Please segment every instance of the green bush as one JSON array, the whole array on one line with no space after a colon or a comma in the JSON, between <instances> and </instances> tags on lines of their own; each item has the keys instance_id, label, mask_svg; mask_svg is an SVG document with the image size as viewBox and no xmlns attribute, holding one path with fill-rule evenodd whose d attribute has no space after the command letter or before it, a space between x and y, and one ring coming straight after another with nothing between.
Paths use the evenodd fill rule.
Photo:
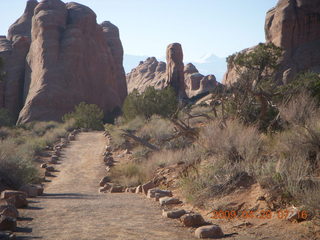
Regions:
<instances>
[{"instance_id":1,"label":"green bush","mask_svg":"<svg viewBox=\"0 0 320 240\"><path fill-rule=\"evenodd\" d=\"M75 107L75 111L71 113L66 114L63 118L63 121L67 121L71 119L74 119L75 123L74 122L76 128L85 128L95 130L102 130L104 129L103 122L104 113L103 112L97 105L93 104L86 104L85 102L81 102L80 104Z\"/></svg>"},{"instance_id":2,"label":"green bush","mask_svg":"<svg viewBox=\"0 0 320 240\"><path fill-rule=\"evenodd\" d=\"M7 109L1 108L0 111L0 127L3 126L11 126L15 124L14 121L14 120Z\"/></svg>"},{"instance_id":3,"label":"green bush","mask_svg":"<svg viewBox=\"0 0 320 240\"><path fill-rule=\"evenodd\" d=\"M279 89L283 96L287 96L298 95L305 92L309 93L310 95L316 99L319 104L320 102L320 75L316 73L309 71L307 72L303 72L297 75L297 77L291 82L290 83L280 87L280 89Z\"/></svg>"},{"instance_id":4,"label":"green bush","mask_svg":"<svg viewBox=\"0 0 320 240\"><path fill-rule=\"evenodd\" d=\"M176 94L172 88L166 88L161 90L157 90L152 87L148 87L143 93L140 93L136 90L129 94L125 100L123 107L123 113L126 119L129 120L133 119L137 116L143 116L147 119L156 114L164 117L168 117L172 115L176 112L178 105L178 100Z\"/></svg>"}]
</instances>

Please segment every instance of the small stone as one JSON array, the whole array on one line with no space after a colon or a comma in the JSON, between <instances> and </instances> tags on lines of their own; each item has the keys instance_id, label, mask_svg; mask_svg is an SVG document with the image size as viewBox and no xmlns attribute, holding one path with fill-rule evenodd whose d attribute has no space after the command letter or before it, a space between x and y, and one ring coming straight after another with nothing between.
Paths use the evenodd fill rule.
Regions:
<instances>
[{"instance_id":1,"label":"small stone","mask_svg":"<svg viewBox=\"0 0 320 240\"><path fill-rule=\"evenodd\" d=\"M175 210L167 211L163 210L162 216L169 218L175 219L179 218L185 214L186 214L186 211L182 209L180 210Z\"/></svg>"},{"instance_id":2,"label":"small stone","mask_svg":"<svg viewBox=\"0 0 320 240\"><path fill-rule=\"evenodd\" d=\"M69 134L68 139L70 141L75 141L75 134L74 136L71 132L71 134Z\"/></svg>"},{"instance_id":3,"label":"small stone","mask_svg":"<svg viewBox=\"0 0 320 240\"><path fill-rule=\"evenodd\" d=\"M183 224L184 226L189 227L197 227L205 225L206 223L201 215L197 213L188 213L190 214L186 214L181 217L180 220Z\"/></svg>"},{"instance_id":4,"label":"small stone","mask_svg":"<svg viewBox=\"0 0 320 240\"><path fill-rule=\"evenodd\" d=\"M16 196L12 196L7 199L8 203L12 204L13 205L17 208L23 208L28 207L28 202L25 195L14 195Z\"/></svg>"},{"instance_id":5,"label":"small stone","mask_svg":"<svg viewBox=\"0 0 320 240\"><path fill-rule=\"evenodd\" d=\"M0 234L0 240L15 240L16 238L16 236L11 232L5 232L1 231Z\"/></svg>"},{"instance_id":6,"label":"small stone","mask_svg":"<svg viewBox=\"0 0 320 240\"><path fill-rule=\"evenodd\" d=\"M19 213L15 206L11 205L7 205L9 206L0 206L0 215L2 215L16 219L19 217Z\"/></svg>"},{"instance_id":7,"label":"small stone","mask_svg":"<svg viewBox=\"0 0 320 240\"><path fill-rule=\"evenodd\" d=\"M59 156L53 155L50 160L49 163L53 164L57 164L59 158L57 157Z\"/></svg>"},{"instance_id":8,"label":"small stone","mask_svg":"<svg viewBox=\"0 0 320 240\"><path fill-rule=\"evenodd\" d=\"M48 177L52 177L52 176L51 172L50 172L46 170L45 172L45 176Z\"/></svg>"},{"instance_id":9,"label":"small stone","mask_svg":"<svg viewBox=\"0 0 320 240\"><path fill-rule=\"evenodd\" d=\"M109 191L112 187L112 185L107 183L108 184L106 184L102 187L99 188L99 192L105 192Z\"/></svg>"},{"instance_id":10,"label":"small stone","mask_svg":"<svg viewBox=\"0 0 320 240\"><path fill-rule=\"evenodd\" d=\"M155 188L151 189L149 189L147 195L148 198L156 198L156 193L158 198L158 199L162 197L172 197L172 192L169 190L163 190Z\"/></svg>"},{"instance_id":11,"label":"small stone","mask_svg":"<svg viewBox=\"0 0 320 240\"><path fill-rule=\"evenodd\" d=\"M106 183L110 182L110 178L107 176L103 177L100 181L99 184L102 188Z\"/></svg>"},{"instance_id":12,"label":"small stone","mask_svg":"<svg viewBox=\"0 0 320 240\"><path fill-rule=\"evenodd\" d=\"M54 172L55 170L53 166L48 166L47 165L46 170L50 172Z\"/></svg>"},{"instance_id":13,"label":"small stone","mask_svg":"<svg viewBox=\"0 0 320 240\"><path fill-rule=\"evenodd\" d=\"M39 166L42 168L47 168L47 164L45 163L44 163Z\"/></svg>"},{"instance_id":14,"label":"small stone","mask_svg":"<svg viewBox=\"0 0 320 240\"><path fill-rule=\"evenodd\" d=\"M182 202L179 199L171 197L163 197L159 199L159 202L161 206L171 205L174 204L178 204Z\"/></svg>"},{"instance_id":15,"label":"small stone","mask_svg":"<svg viewBox=\"0 0 320 240\"><path fill-rule=\"evenodd\" d=\"M111 152L112 150L111 146L107 145L105 149L107 152Z\"/></svg>"},{"instance_id":16,"label":"small stone","mask_svg":"<svg viewBox=\"0 0 320 240\"><path fill-rule=\"evenodd\" d=\"M2 192L1 193L1 198L4 199L8 199L14 196L20 195L26 198L27 196L27 194L26 193L22 191L6 190Z\"/></svg>"},{"instance_id":17,"label":"small stone","mask_svg":"<svg viewBox=\"0 0 320 240\"><path fill-rule=\"evenodd\" d=\"M56 149L53 153L53 155L59 156L58 157L61 155L61 151L57 149L57 151Z\"/></svg>"},{"instance_id":18,"label":"small stone","mask_svg":"<svg viewBox=\"0 0 320 240\"><path fill-rule=\"evenodd\" d=\"M15 218L12 218L7 216L1 215L0 218L0 230L3 231L15 231L17 226L17 223Z\"/></svg>"},{"instance_id":19,"label":"small stone","mask_svg":"<svg viewBox=\"0 0 320 240\"><path fill-rule=\"evenodd\" d=\"M124 187L122 186L112 186L111 190L110 188L110 193L120 193L124 192Z\"/></svg>"},{"instance_id":20,"label":"small stone","mask_svg":"<svg viewBox=\"0 0 320 240\"><path fill-rule=\"evenodd\" d=\"M130 150L126 149L124 152L124 154L132 154Z\"/></svg>"},{"instance_id":21,"label":"small stone","mask_svg":"<svg viewBox=\"0 0 320 240\"><path fill-rule=\"evenodd\" d=\"M31 184L27 184L23 186L19 189L19 190L26 193L28 197L36 197L43 194L44 189L42 185Z\"/></svg>"},{"instance_id":22,"label":"small stone","mask_svg":"<svg viewBox=\"0 0 320 240\"><path fill-rule=\"evenodd\" d=\"M146 196L147 194L149 189L155 188L156 187L154 183L152 182L154 181L149 181L151 182L147 182L147 183L142 185L142 191Z\"/></svg>"},{"instance_id":23,"label":"small stone","mask_svg":"<svg viewBox=\"0 0 320 240\"><path fill-rule=\"evenodd\" d=\"M219 238L224 237L224 234L220 226L216 225L207 225L209 226L204 226L197 228L195 232L195 236L198 238Z\"/></svg>"},{"instance_id":24,"label":"small stone","mask_svg":"<svg viewBox=\"0 0 320 240\"><path fill-rule=\"evenodd\" d=\"M142 193L142 187L140 184L136 189L135 193L140 194L138 193Z\"/></svg>"}]
</instances>

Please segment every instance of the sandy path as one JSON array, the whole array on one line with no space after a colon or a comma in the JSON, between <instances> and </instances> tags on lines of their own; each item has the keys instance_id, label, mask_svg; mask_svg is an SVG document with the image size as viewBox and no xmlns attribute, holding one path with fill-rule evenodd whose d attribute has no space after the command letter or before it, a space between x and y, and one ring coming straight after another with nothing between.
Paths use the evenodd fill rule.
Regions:
<instances>
[{"instance_id":1,"label":"sandy path","mask_svg":"<svg viewBox=\"0 0 320 240\"><path fill-rule=\"evenodd\" d=\"M64 151L61 164L56 167L59 171L56 178L52 178L52 182L46 185L45 195L34 200L29 209L22 211L21 214L25 219L19 222L20 230L18 234L18 239L72 240L131 240L162 240L166 239L171 240L183 240L194 239L191 233L186 229L181 227L177 221L162 218L160 209L155 203L139 195L133 194L98 194L98 182L104 173L104 169L101 156L105 146L106 141L101 132L93 132L91 133L82 133L77 136L77 141L72 142Z\"/></svg>"}]
</instances>

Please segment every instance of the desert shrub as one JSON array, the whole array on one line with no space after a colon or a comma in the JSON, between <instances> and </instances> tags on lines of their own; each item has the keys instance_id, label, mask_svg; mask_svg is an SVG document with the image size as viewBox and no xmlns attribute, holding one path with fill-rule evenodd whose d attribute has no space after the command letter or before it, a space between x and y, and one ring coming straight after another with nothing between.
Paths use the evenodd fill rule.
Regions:
<instances>
[{"instance_id":1,"label":"desert shrub","mask_svg":"<svg viewBox=\"0 0 320 240\"><path fill-rule=\"evenodd\" d=\"M297 76L294 80L287 84L280 87L279 88L280 92L285 96L293 96L301 94L306 92L310 95L316 100L319 105L320 101L320 78L319 74L314 72L309 71L307 72L303 72L297 75Z\"/></svg>"},{"instance_id":2,"label":"desert shrub","mask_svg":"<svg viewBox=\"0 0 320 240\"><path fill-rule=\"evenodd\" d=\"M151 118L139 131L139 136L145 139L152 139L156 142L154 143L160 144L162 143L169 138L174 134L174 127L172 123L168 120L156 115L155 115L151 117Z\"/></svg>"},{"instance_id":3,"label":"desert shrub","mask_svg":"<svg viewBox=\"0 0 320 240\"><path fill-rule=\"evenodd\" d=\"M97 105L93 104L87 104L83 102L80 103L80 104L75 107L75 111L71 113L66 114L63 118L64 121L67 121L71 119L74 119L75 123L74 123L76 128L85 128L95 130L103 130L103 120L104 114L103 112Z\"/></svg>"},{"instance_id":4,"label":"desert shrub","mask_svg":"<svg viewBox=\"0 0 320 240\"><path fill-rule=\"evenodd\" d=\"M38 182L39 176L34 160L36 155L40 153L47 145L51 145L57 141L61 137L66 136L67 131L71 130L74 128L72 120L65 123L47 122L36 122L13 128L1 128L0 131L4 131L5 136L0 143L0 175L3 181L5 181L8 186L13 188L17 188L23 184L33 182Z\"/></svg>"},{"instance_id":5,"label":"desert shrub","mask_svg":"<svg viewBox=\"0 0 320 240\"><path fill-rule=\"evenodd\" d=\"M190 147L189 149L179 150L178 151L166 150L161 151L152 153L147 156L140 158L135 157L135 161L130 163L120 164L114 167L111 171L111 177L117 181L117 182L126 186L136 186L150 180L154 177L156 170L161 167L161 168L176 164L176 163L183 162L187 165L192 164L197 161L201 153L200 148Z\"/></svg>"},{"instance_id":6,"label":"desert shrub","mask_svg":"<svg viewBox=\"0 0 320 240\"><path fill-rule=\"evenodd\" d=\"M246 126L239 122L235 120L228 120L225 125L222 124L217 121L214 121L207 126L203 128L203 129L200 135L199 142L210 154L218 156L220 158L230 162L235 163L243 161L250 162L255 161L261 150L262 144L260 134L256 128L250 126Z\"/></svg>"},{"instance_id":7,"label":"desert shrub","mask_svg":"<svg viewBox=\"0 0 320 240\"><path fill-rule=\"evenodd\" d=\"M26 128L31 130L34 133L39 136L43 136L48 130L55 128L59 125L59 123L51 121L49 122L35 122L27 123L25 126Z\"/></svg>"},{"instance_id":8,"label":"desert shrub","mask_svg":"<svg viewBox=\"0 0 320 240\"><path fill-rule=\"evenodd\" d=\"M132 162L130 163L124 164L120 164L112 168L110 175L111 177L115 182L120 184L124 186L131 187L139 185L144 183L148 180L145 174L144 169L142 169L141 165L137 163Z\"/></svg>"},{"instance_id":9,"label":"desert shrub","mask_svg":"<svg viewBox=\"0 0 320 240\"><path fill-rule=\"evenodd\" d=\"M234 120L229 120L224 124L214 121L201 130L198 142L200 146L203 147L202 162L190 171L187 175L180 179L180 183L183 193L187 200L197 205L202 205L206 199L215 196L228 193L231 187L226 184L238 174L245 172L252 176L256 175L261 166L261 157L263 141L257 128L244 125L238 121Z\"/></svg>"},{"instance_id":10,"label":"desert shrub","mask_svg":"<svg viewBox=\"0 0 320 240\"><path fill-rule=\"evenodd\" d=\"M0 127L3 126L13 126L15 123L13 118L10 114L8 110L3 108L0 108Z\"/></svg>"},{"instance_id":11,"label":"desert shrub","mask_svg":"<svg viewBox=\"0 0 320 240\"><path fill-rule=\"evenodd\" d=\"M26 183L33 182L38 180L38 172L33 162L33 152L24 146L22 147L18 145L11 140L5 140L1 142L0 147L0 176L7 184L9 186L17 188L22 185Z\"/></svg>"},{"instance_id":12,"label":"desert shrub","mask_svg":"<svg viewBox=\"0 0 320 240\"><path fill-rule=\"evenodd\" d=\"M152 87L148 87L143 93L140 93L136 90L135 90L127 96L123 105L123 111L124 117L128 120L132 119L139 115L148 118L155 114L165 117L168 117L174 114L177 109L178 104L178 100L176 94L172 88L166 88L161 90L157 90Z\"/></svg>"},{"instance_id":13,"label":"desert shrub","mask_svg":"<svg viewBox=\"0 0 320 240\"><path fill-rule=\"evenodd\" d=\"M270 124L277 114L276 108L274 108L274 94L277 90L278 85L276 79L276 71L279 66L279 62L282 52L280 48L271 43L265 44L260 43L255 48L232 55L227 60L229 65L234 67L239 76L236 82L232 84L231 91L232 93L230 97L231 100L229 108L233 114L239 118L246 124L257 123L260 130L265 131L267 130Z\"/></svg>"},{"instance_id":14,"label":"desert shrub","mask_svg":"<svg viewBox=\"0 0 320 240\"><path fill-rule=\"evenodd\" d=\"M317 116L316 115L320 116L319 111L317 105L316 100L309 95L308 93L304 92L302 92L294 97L288 102L280 105L279 110L281 118L290 124L296 125L305 126L310 119L315 119L313 118Z\"/></svg>"}]
</instances>

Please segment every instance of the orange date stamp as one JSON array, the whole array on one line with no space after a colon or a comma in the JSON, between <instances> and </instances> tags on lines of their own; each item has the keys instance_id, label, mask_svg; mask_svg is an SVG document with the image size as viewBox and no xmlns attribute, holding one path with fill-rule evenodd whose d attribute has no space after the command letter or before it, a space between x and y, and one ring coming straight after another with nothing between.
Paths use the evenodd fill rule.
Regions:
<instances>
[{"instance_id":1,"label":"orange date stamp","mask_svg":"<svg viewBox=\"0 0 320 240\"><path fill-rule=\"evenodd\" d=\"M242 211L226 210L213 210L213 211L209 213L211 214L210 218L213 219L224 219L228 220L237 219L271 219L275 218L282 219L287 219L290 214L292 214L293 213L289 210L279 210L274 212L270 210L246 211L247 210ZM303 210L297 213L299 219L307 219L308 217L308 212Z\"/></svg>"}]
</instances>

